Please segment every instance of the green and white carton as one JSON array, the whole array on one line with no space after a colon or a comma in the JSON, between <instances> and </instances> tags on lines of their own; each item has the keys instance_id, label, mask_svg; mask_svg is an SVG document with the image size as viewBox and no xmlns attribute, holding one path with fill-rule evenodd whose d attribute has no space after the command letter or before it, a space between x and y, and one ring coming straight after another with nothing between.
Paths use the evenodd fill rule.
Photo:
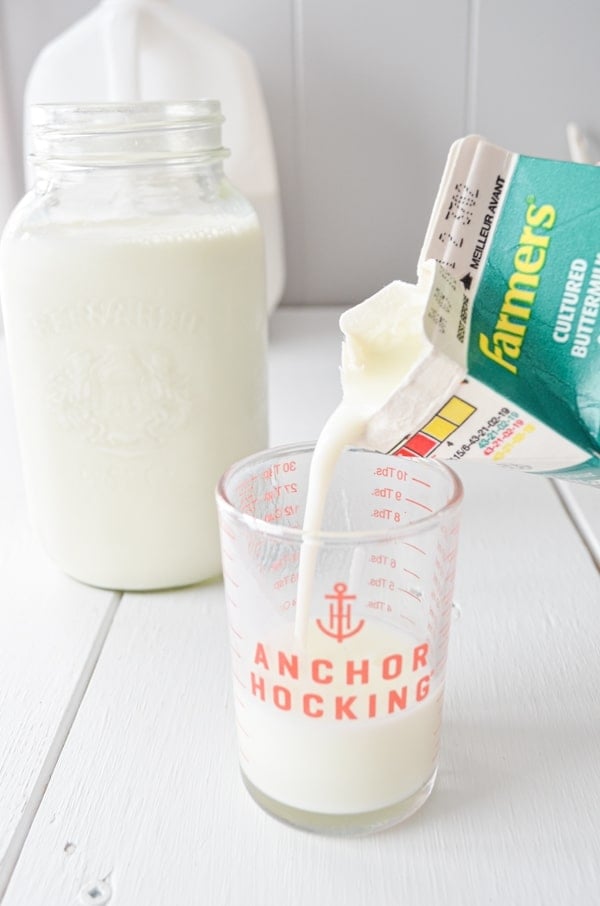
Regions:
<instances>
[{"instance_id":1,"label":"green and white carton","mask_svg":"<svg viewBox=\"0 0 600 906\"><path fill-rule=\"evenodd\" d=\"M426 333L435 347L463 367L465 379L418 429L395 445L393 452L404 455L438 456L448 460L478 459L600 486L600 167L529 157L506 151L475 135L460 140L451 147L420 257L419 270L435 267L436 275L425 314Z\"/></svg>"}]
</instances>

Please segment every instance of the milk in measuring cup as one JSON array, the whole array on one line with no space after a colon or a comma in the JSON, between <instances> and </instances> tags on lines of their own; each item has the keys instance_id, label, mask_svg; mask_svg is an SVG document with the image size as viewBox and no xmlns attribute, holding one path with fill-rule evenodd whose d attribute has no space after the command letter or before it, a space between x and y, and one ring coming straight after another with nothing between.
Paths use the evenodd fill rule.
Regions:
<instances>
[{"instance_id":1,"label":"milk in measuring cup","mask_svg":"<svg viewBox=\"0 0 600 906\"><path fill-rule=\"evenodd\" d=\"M461 370L449 359L437 355L422 329L423 307L436 271L432 268L420 287L389 288L341 317L345 340L342 353L343 399L320 433L311 462L299 562L295 620L283 642L271 641L264 654L254 654L255 671L245 681L243 707L237 709L242 770L259 802L261 793L289 808L322 815L363 815L405 802L433 785L439 752L443 691L443 668L440 662L433 686L428 644L407 635L393 624L365 618L355 647L347 637L342 647L315 629L313 591L321 541L314 537L321 528L326 498L335 467L344 447L361 439L370 421L391 396L426 371L430 396L445 392L449 383L460 378ZM303 675L287 678L286 666L291 660L285 649L300 652L305 669ZM347 579L349 589L362 588L360 604L367 608L369 583L354 581L354 557ZM374 490L366 474L363 492L370 500ZM410 621L397 600L395 619ZM432 616L435 605L433 599L422 602ZM421 501L412 499L408 509L418 509ZM415 415L407 405L406 425ZM287 813L278 806L277 813L285 818Z\"/></svg>"},{"instance_id":2,"label":"milk in measuring cup","mask_svg":"<svg viewBox=\"0 0 600 906\"><path fill-rule=\"evenodd\" d=\"M306 505L313 445L302 445L262 452L233 466L220 481L218 492L241 770L251 794L268 811L298 826L329 832L352 833L387 826L412 814L431 793L437 764L461 490L456 478L441 465L416 462L395 464L386 454L356 449L342 451L324 531L318 537L319 553L305 626L297 633L297 582L307 539L297 522ZM394 495L384 515L376 492L385 486Z\"/></svg>"},{"instance_id":3,"label":"milk in measuring cup","mask_svg":"<svg viewBox=\"0 0 600 906\"><path fill-rule=\"evenodd\" d=\"M308 659L302 660L304 653L293 641L291 628L253 652L254 669L245 680L244 707L237 709L242 771L253 786L279 803L308 812L335 815L368 813L406 800L433 778L438 758L442 705L442 690L431 691L427 649L396 630L371 621L363 627L357 646L348 639L342 647L312 628L307 641ZM296 657L303 666L296 670Z\"/></svg>"}]
</instances>

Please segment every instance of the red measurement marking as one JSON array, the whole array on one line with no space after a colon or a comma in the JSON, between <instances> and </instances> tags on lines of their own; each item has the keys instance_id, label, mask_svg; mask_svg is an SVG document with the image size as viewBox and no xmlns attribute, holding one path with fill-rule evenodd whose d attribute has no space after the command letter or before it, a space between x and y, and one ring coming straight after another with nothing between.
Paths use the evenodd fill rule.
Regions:
<instances>
[{"instance_id":1,"label":"red measurement marking","mask_svg":"<svg viewBox=\"0 0 600 906\"><path fill-rule=\"evenodd\" d=\"M401 588L399 590L404 593L418 601L420 601L421 597L417 594L407 589Z\"/></svg>"},{"instance_id":2,"label":"red measurement marking","mask_svg":"<svg viewBox=\"0 0 600 906\"><path fill-rule=\"evenodd\" d=\"M251 738L251 735L245 728L238 720L237 723L238 728L247 738Z\"/></svg>"},{"instance_id":3,"label":"red measurement marking","mask_svg":"<svg viewBox=\"0 0 600 906\"><path fill-rule=\"evenodd\" d=\"M239 588L241 586L236 581L224 572L224 575L228 582L229 581L235 588Z\"/></svg>"},{"instance_id":4,"label":"red measurement marking","mask_svg":"<svg viewBox=\"0 0 600 906\"><path fill-rule=\"evenodd\" d=\"M406 623L407 623L412 626L416 626L416 621L406 616L402 615L400 618Z\"/></svg>"},{"instance_id":5,"label":"red measurement marking","mask_svg":"<svg viewBox=\"0 0 600 906\"><path fill-rule=\"evenodd\" d=\"M406 568L403 568L403 571L412 576L416 578L416 579L420 579L420 576L414 572Z\"/></svg>"},{"instance_id":6,"label":"red measurement marking","mask_svg":"<svg viewBox=\"0 0 600 906\"><path fill-rule=\"evenodd\" d=\"M432 508L421 502L410 498L405 498L407 503L413 504L420 507L429 512L433 512Z\"/></svg>"},{"instance_id":7,"label":"red measurement marking","mask_svg":"<svg viewBox=\"0 0 600 906\"><path fill-rule=\"evenodd\" d=\"M238 695L234 693L234 696L236 701L241 708L245 709L246 705L242 698Z\"/></svg>"},{"instance_id":8,"label":"red measurement marking","mask_svg":"<svg viewBox=\"0 0 600 906\"><path fill-rule=\"evenodd\" d=\"M431 487L430 483L427 482L423 480L414 477L413 476L412 481L425 487L429 488Z\"/></svg>"},{"instance_id":9,"label":"red measurement marking","mask_svg":"<svg viewBox=\"0 0 600 906\"><path fill-rule=\"evenodd\" d=\"M221 527L223 533L228 536L231 540L235 541L236 537L234 533L229 529L225 526Z\"/></svg>"},{"instance_id":10,"label":"red measurement marking","mask_svg":"<svg viewBox=\"0 0 600 906\"><path fill-rule=\"evenodd\" d=\"M422 549L415 545L411 543L403 541L402 543L406 546L410 547L411 548L424 555L427 553Z\"/></svg>"},{"instance_id":11,"label":"red measurement marking","mask_svg":"<svg viewBox=\"0 0 600 906\"><path fill-rule=\"evenodd\" d=\"M235 558L234 557L233 555L223 548L222 547L222 552L224 557L228 559L229 561L233 562Z\"/></svg>"},{"instance_id":12,"label":"red measurement marking","mask_svg":"<svg viewBox=\"0 0 600 906\"><path fill-rule=\"evenodd\" d=\"M241 654L240 653L235 647L236 646L231 645L231 648L236 657L241 658Z\"/></svg>"},{"instance_id":13,"label":"red measurement marking","mask_svg":"<svg viewBox=\"0 0 600 906\"><path fill-rule=\"evenodd\" d=\"M238 750L241 758L249 764L250 764L250 760L241 746L238 745Z\"/></svg>"},{"instance_id":14,"label":"red measurement marking","mask_svg":"<svg viewBox=\"0 0 600 906\"><path fill-rule=\"evenodd\" d=\"M236 635L240 640L244 640L244 636L239 633L232 624L231 626L231 630L235 636Z\"/></svg>"},{"instance_id":15,"label":"red measurement marking","mask_svg":"<svg viewBox=\"0 0 600 906\"><path fill-rule=\"evenodd\" d=\"M232 606L237 609L240 606L228 595L227 594L227 599Z\"/></svg>"},{"instance_id":16,"label":"red measurement marking","mask_svg":"<svg viewBox=\"0 0 600 906\"><path fill-rule=\"evenodd\" d=\"M243 689L247 688L245 683L242 680L235 672L236 671L232 671L232 674L235 681L239 683L239 684Z\"/></svg>"}]
</instances>

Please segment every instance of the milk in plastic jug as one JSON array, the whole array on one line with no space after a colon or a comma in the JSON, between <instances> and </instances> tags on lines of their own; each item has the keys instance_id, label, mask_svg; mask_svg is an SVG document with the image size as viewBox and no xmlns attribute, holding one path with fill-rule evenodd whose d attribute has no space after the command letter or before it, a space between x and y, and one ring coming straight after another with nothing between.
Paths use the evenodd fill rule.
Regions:
<instances>
[{"instance_id":1,"label":"milk in plastic jug","mask_svg":"<svg viewBox=\"0 0 600 906\"><path fill-rule=\"evenodd\" d=\"M103 0L96 7L43 49L33 65L25 91L24 130L25 152L29 149L30 105L40 103L151 100L191 100L199 98L219 98L226 120L223 132L224 144L233 150L228 165L229 178L256 209L265 238L268 306L271 312L282 298L285 276L284 247L277 170L268 116L256 69L250 55L234 41L179 10L168 0Z\"/></svg>"}]
</instances>

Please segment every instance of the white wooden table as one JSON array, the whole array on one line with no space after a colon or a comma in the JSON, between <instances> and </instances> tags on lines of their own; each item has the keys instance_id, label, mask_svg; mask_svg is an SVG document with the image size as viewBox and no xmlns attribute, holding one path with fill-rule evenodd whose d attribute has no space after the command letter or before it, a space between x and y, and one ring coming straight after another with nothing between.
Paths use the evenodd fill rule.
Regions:
<instances>
[{"instance_id":1,"label":"white wooden table","mask_svg":"<svg viewBox=\"0 0 600 906\"><path fill-rule=\"evenodd\" d=\"M291 829L264 815L245 792L238 775L229 676L223 591L220 582L175 592L119 595L82 586L61 575L32 540L27 525L3 346L0 341L0 902L5 906L69 906L73 904L124 906L401 906L508 904L512 906L598 906L600 893L600 492L507 472L488 466L460 470L466 490L457 593L460 614L453 625L441 766L434 795L416 816L391 831L358 839L322 838ZM272 444L313 438L339 397L337 309L284 309L273 318L271 345Z\"/></svg>"}]
</instances>

